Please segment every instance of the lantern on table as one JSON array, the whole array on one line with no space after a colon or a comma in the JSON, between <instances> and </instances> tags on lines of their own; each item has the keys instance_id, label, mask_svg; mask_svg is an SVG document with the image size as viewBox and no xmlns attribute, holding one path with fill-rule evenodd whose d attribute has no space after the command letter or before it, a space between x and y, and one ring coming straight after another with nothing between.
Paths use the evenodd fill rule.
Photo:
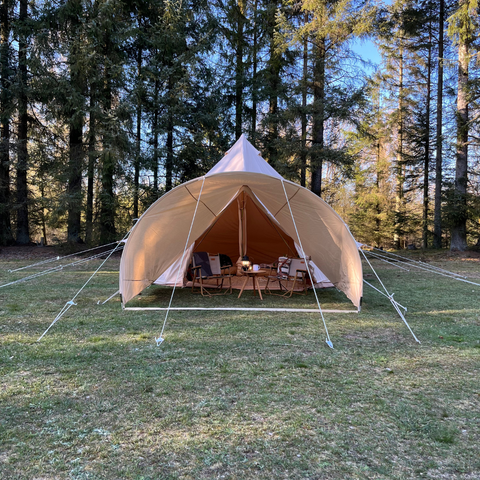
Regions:
<instances>
[{"instance_id":1,"label":"lantern on table","mask_svg":"<svg viewBox=\"0 0 480 480\"><path fill-rule=\"evenodd\" d=\"M250 264L249 257L245 255L242 258L242 270L244 271L248 271L250 268L251 262Z\"/></svg>"}]
</instances>

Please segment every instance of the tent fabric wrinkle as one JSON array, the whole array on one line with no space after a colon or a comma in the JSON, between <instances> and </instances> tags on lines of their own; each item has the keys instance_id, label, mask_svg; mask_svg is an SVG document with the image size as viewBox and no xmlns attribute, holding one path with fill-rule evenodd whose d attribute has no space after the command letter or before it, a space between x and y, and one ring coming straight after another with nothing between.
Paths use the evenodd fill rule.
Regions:
<instances>
[{"instance_id":1,"label":"tent fabric wrinkle","mask_svg":"<svg viewBox=\"0 0 480 480\"><path fill-rule=\"evenodd\" d=\"M255 263L271 263L281 256L294 256L298 240L286 198L290 205L305 253L328 281L344 292L354 305L359 306L363 291L362 266L357 246L349 230L338 214L319 197L295 183L284 179L260 156L258 152L243 135L219 163L203 177L189 181L171 190L151 205L136 223L125 246L121 261L119 287L124 304L130 300L168 271L174 263L180 260L191 224L191 234L189 244L189 256L196 251L204 251L213 254L226 254L235 262L243 248ZM193 224L192 219L202 185L203 189ZM285 188L285 195L282 188L282 181Z\"/></svg>"}]
</instances>

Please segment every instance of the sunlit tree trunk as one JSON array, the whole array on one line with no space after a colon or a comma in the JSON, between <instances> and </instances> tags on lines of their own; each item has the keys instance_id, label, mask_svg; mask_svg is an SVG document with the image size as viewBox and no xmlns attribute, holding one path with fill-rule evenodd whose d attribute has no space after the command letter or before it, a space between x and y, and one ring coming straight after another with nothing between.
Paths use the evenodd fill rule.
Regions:
<instances>
[{"instance_id":1,"label":"sunlit tree trunk","mask_svg":"<svg viewBox=\"0 0 480 480\"><path fill-rule=\"evenodd\" d=\"M423 247L424 249L428 248L429 231L428 230L429 200L429 186L430 152L430 137L431 93L431 81L432 59L432 46L431 23L429 24L429 35L427 64L426 66L427 70L426 109L425 114L426 118L425 131L425 138L424 142L425 146L424 171L423 200L423 236Z\"/></svg>"},{"instance_id":2,"label":"sunlit tree trunk","mask_svg":"<svg viewBox=\"0 0 480 480\"><path fill-rule=\"evenodd\" d=\"M252 60L252 108L251 131L251 142L255 147L256 143L256 135L257 113L258 91L257 93L258 85L257 73L258 65L257 51L258 47L258 21L257 16L258 0L255 0L254 3L253 18L254 24L253 31Z\"/></svg>"},{"instance_id":3,"label":"sunlit tree trunk","mask_svg":"<svg viewBox=\"0 0 480 480\"><path fill-rule=\"evenodd\" d=\"M301 142L300 165L300 178L301 184L304 188L306 185L307 155L307 116L306 112L307 106L307 96L308 74L308 38L306 35L303 41L303 61L302 84L302 100L301 123ZM305 25L308 21L308 14L305 12Z\"/></svg>"},{"instance_id":4,"label":"sunlit tree trunk","mask_svg":"<svg viewBox=\"0 0 480 480\"><path fill-rule=\"evenodd\" d=\"M469 71L468 72L469 56L468 46L465 41L460 40L458 47L458 81L457 104L457 135L456 158L455 183L454 216L454 222L451 234L451 250L457 250L462 251L467 248L466 233L467 207L466 197L467 189L468 144L468 96L467 87Z\"/></svg>"},{"instance_id":5,"label":"sunlit tree trunk","mask_svg":"<svg viewBox=\"0 0 480 480\"><path fill-rule=\"evenodd\" d=\"M444 44L444 0L439 0L440 4L438 26L438 66L437 89L437 98L436 145L435 178L435 196L434 219L434 237L433 244L434 248L442 248L442 204L443 150L442 146L443 142L443 66Z\"/></svg>"},{"instance_id":6,"label":"sunlit tree trunk","mask_svg":"<svg viewBox=\"0 0 480 480\"><path fill-rule=\"evenodd\" d=\"M140 170L141 148L142 106L140 90L137 95L136 136L136 154L134 164L134 181L133 214L133 218L138 218L139 208L139 184ZM137 71L138 81L141 82L142 70L142 48L138 46L137 57Z\"/></svg>"},{"instance_id":7,"label":"sunlit tree trunk","mask_svg":"<svg viewBox=\"0 0 480 480\"><path fill-rule=\"evenodd\" d=\"M244 45L245 41L244 36L245 14L246 4L245 0L238 1L237 14L237 39L235 51L236 62L235 65L235 134L237 139L241 136L242 132L243 110L244 71L243 55L244 53Z\"/></svg>"},{"instance_id":8,"label":"sunlit tree trunk","mask_svg":"<svg viewBox=\"0 0 480 480\"><path fill-rule=\"evenodd\" d=\"M87 177L87 190L86 213L85 243L89 244L92 240L93 232L93 216L94 194L94 177L96 153L96 123L94 110L95 106L95 101L93 97L93 92L90 92L89 134L88 141L88 154Z\"/></svg>"},{"instance_id":9,"label":"sunlit tree trunk","mask_svg":"<svg viewBox=\"0 0 480 480\"><path fill-rule=\"evenodd\" d=\"M404 185L404 167L403 154L404 132L403 117L404 101L403 103L404 92L403 77L404 73L403 52L403 48L400 46L399 61L398 83L399 87L399 103L398 105L399 115L397 127L397 142L396 165L396 177L395 200L395 220L394 243L397 249L401 248L401 236L403 219Z\"/></svg>"},{"instance_id":10,"label":"sunlit tree trunk","mask_svg":"<svg viewBox=\"0 0 480 480\"><path fill-rule=\"evenodd\" d=\"M312 149L313 151L311 161L312 176L311 183L311 191L321 197L322 187L322 171L323 163L322 152L324 145L325 87L325 65L326 57L325 38L316 38L314 48L314 72L313 101Z\"/></svg>"}]
</instances>

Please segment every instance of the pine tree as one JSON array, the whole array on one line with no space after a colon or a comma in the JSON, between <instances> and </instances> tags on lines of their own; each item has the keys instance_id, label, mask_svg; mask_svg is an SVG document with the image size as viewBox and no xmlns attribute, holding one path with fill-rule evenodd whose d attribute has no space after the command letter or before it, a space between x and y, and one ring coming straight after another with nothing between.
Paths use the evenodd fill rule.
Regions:
<instances>
[{"instance_id":1,"label":"pine tree","mask_svg":"<svg viewBox=\"0 0 480 480\"><path fill-rule=\"evenodd\" d=\"M393 182L390 174L391 168L389 150L392 140L388 125L388 119L381 90L381 81L375 79L368 85L369 102L362 110L356 131L351 133L349 144L353 154L358 158L355 167L355 193L353 199L354 205L349 215L353 235L360 241L379 247L390 247L394 226L394 209Z\"/></svg>"},{"instance_id":2,"label":"pine tree","mask_svg":"<svg viewBox=\"0 0 480 480\"><path fill-rule=\"evenodd\" d=\"M311 43L311 87L308 92L314 97L311 107L312 125L310 135L310 147L309 151L311 175L311 190L319 196L322 191L322 172L324 161L339 163L351 161L346 154L337 148L331 148L325 143L327 124L346 120L351 115L353 105L363 97L360 91L350 86L343 88L334 80L339 77L342 56L348 57L348 41L356 37L362 37L371 32L376 9L369 1L340 1L328 2L324 0L306 0L301 3L301 9L307 21L304 25L293 29L283 17L279 19L279 26L284 32L284 44L289 45L297 43L303 45L306 40Z\"/></svg>"},{"instance_id":3,"label":"pine tree","mask_svg":"<svg viewBox=\"0 0 480 480\"><path fill-rule=\"evenodd\" d=\"M442 200L443 166L443 89L444 57L444 32L445 10L445 0L439 0L438 25L438 55L437 78L436 125L436 136L435 183L434 218L434 237L433 244L434 248L442 248Z\"/></svg>"},{"instance_id":4,"label":"pine tree","mask_svg":"<svg viewBox=\"0 0 480 480\"><path fill-rule=\"evenodd\" d=\"M449 34L454 40L458 47L458 76L457 99L457 135L455 181L455 190L453 208L454 223L451 233L451 250L464 251L467 247L467 232L466 225L468 216L467 211L468 155L469 127L469 79L470 49L476 36L478 13L478 0L459 0L457 11L449 18Z\"/></svg>"}]
</instances>

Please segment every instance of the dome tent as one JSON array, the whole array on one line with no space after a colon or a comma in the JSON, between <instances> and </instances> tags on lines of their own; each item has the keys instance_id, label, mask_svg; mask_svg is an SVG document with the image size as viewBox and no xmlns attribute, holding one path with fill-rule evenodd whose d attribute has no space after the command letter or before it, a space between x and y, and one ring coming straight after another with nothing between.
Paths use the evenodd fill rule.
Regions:
<instances>
[{"instance_id":1,"label":"dome tent","mask_svg":"<svg viewBox=\"0 0 480 480\"><path fill-rule=\"evenodd\" d=\"M235 263L237 257L247 253L257 263L268 263L287 253L291 256L304 252L335 287L344 292L359 310L363 290L362 265L356 243L346 225L334 210L315 194L293 182L283 179L261 156L243 134L221 161L204 176L179 185L152 204L132 229L121 257L119 287L123 305L174 267L185 271L189 260L183 252L202 251L228 254ZM178 278L184 278L181 270Z\"/></svg>"}]
</instances>

